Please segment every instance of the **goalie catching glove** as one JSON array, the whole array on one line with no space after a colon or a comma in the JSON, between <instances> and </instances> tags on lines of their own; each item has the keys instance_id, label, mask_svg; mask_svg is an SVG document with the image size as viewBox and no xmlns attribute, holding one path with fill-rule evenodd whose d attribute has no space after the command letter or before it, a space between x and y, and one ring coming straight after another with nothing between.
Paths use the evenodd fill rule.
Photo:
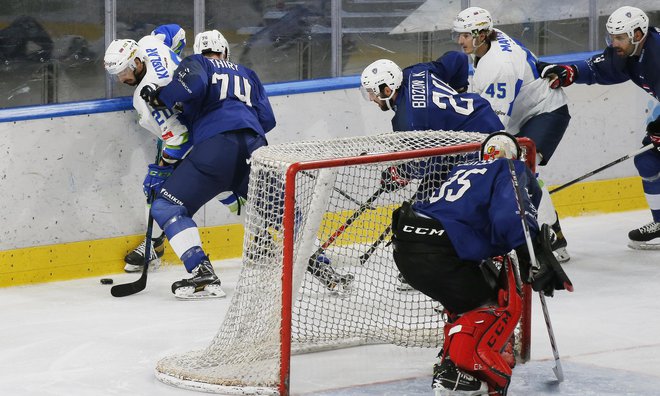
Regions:
<instances>
[{"instance_id":1,"label":"goalie catching glove","mask_svg":"<svg viewBox=\"0 0 660 396\"><path fill-rule=\"evenodd\" d=\"M140 97L147 102L150 106L156 110L162 110L168 107L162 102L160 100L158 96L162 88L153 83L151 84L147 84L141 89L140 93Z\"/></svg>"},{"instance_id":2,"label":"goalie catching glove","mask_svg":"<svg viewBox=\"0 0 660 396\"><path fill-rule=\"evenodd\" d=\"M547 297L552 297L555 290L562 290L573 291L573 285L554 255L551 247L552 243L552 232L549 225L543 224L535 241L533 241L534 252L538 268L532 267L527 244L516 249L517 254L520 259L520 266L521 276L524 282L531 283L533 291L543 292Z\"/></svg>"},{"instance_id":3,"label":"goalie catching glove","mask_svg":"<svg viewBox=\"0 0 660 396\"><path fill-rule=\"evenodd\" d=\"M656 150L660 151L660 116L653 121L648 124L646 129L647 135L653 144Z\"/></svg>"},{"instance_id":4,"label":"goalie catching glove","mask_svg":"<svg viewBox=\"0 0 660 396\"><path fill-rule=\"evenodd\" d=\"M385 191L389 192L393 192L405 187L410 181L405 177L401 166L390 166L382 172L381 177L381 188Z\"/></svg>"},{"instance_id":5,"label":"goalie catching glove","mask_svg":"<svg viewBox=\"0 0 660 396\"><path fill-rule=\"evenodd\" d=\"M576 67L572 65L563 65L551 64L543 62L537 62L537 70L539 73L541 78L545 78L550 80L550 88L555 89L571 85L578 76L578 72Z\"/></svg>"}]
</instances>

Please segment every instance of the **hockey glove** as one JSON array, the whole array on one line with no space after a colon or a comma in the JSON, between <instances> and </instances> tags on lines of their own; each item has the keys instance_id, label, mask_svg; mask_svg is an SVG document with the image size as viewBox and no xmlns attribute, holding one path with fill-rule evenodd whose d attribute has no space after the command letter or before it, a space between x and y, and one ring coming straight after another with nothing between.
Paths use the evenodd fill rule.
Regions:
<instances>
[{"instance_id":1,"label":"hockey glove","mask_svg":"<svg viewBox=\"0 0 660 396\"><path fill-rule=\"evenodd\" d=\"M541 78L546 78L550 80L550 88L554 89L571 85L578 76L577 68L573 65L564 65L550 64L543 62L537 62L537 69Z\"/></svg>"},{"instance_id":2,"label":"hockey glove","mask_svg":"<svg viewBox=\"0 0 660 396\"><path fill-rule=\"evenodd\" d=\"M147 84L140 90L140 97L148 103L152 107L156 110L162 110L168 108L159 100L158 96L162 88L154 84Z\"/></svg>"},{"instance_id":3,"label":"hockey glove","mask_svg":"<svg viewBox=\"0 0 660 396\"><path fill-rule=\"evenodd\" d=\"M533 245L538 268L531 267L528 250L526 244L516 249L517 254L520 259L520 264L521 276L524 282L531 283L533 291L543 292L547 297L552 297L555 290L564 290L573 291L573 287L572 283L552 252L551 243L551 230L549 225L544 223Z\"/></svg>"},{"instance_id":4,"label":"hockey glove","mask_svg":"<svg viewBox=\"0 0 660 396\"><path fill-rule=\"evenodd\" d=\"M653 121L648 124L646 129L647 135L657 150L660 151L660 116Z\"/></svg>"},{"instance_id":5,"label":"hockey glove","mask_svg":"<svg viewBox=\"0 0 660 396\"><path fill-rule=\"evenodd\" d=\"M148 167L148 171L143 183L143 192L148 198L153 190L157 195L162 185L172 173L174 169L173 165L160 166L156 164L150 164Z\"/></svg>"},{"instance_id":6,"label":"hockey glove","mask_svg":"<svg viewBox=\"0 0 660 396\"><path fill-rule=\"evenodd\" d=\"M395 166L391 166L382 172L381 177L381 188L388 192L393 192L405 187L409 182L409 180L401 174L403 173L401 167Z\"/></svg>"}]
</instances>

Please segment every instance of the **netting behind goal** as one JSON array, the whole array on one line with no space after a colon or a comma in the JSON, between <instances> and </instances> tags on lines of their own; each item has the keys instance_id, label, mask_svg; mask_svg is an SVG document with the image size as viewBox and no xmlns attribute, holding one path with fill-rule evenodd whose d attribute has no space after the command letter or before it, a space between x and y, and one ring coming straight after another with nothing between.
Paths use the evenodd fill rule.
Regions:
<instances>
[{"instance_id":1,"label":"netting behind goal","mask_svg":"<svg viewBox=\"0 0 660 396\"><path fill-rule=\"evenodd\" d=\"M385 343L408 347L440 348L443 340L441 305L415 290L405 290L392 257L389 228L392 211L404 202L428 199L454 165L478 159L479 145L486 135L460 132L408 132L320 141L296 142L262 148L253 154L246 217L241 274L224 321L214 339L206 349L165 357L156 366L156 378L166 383L185 388L228 394L288 394L290 354L377 343ZM396 191L382 191L380 182L383 169L405 163L406 174L413 176L408 185ZM523 359L528 358L529 334L529 307L527 303L517 335L517 348ZM332 273L321 272L313 263L319 252L330 261Z\"/></svg>"}]
</instances>

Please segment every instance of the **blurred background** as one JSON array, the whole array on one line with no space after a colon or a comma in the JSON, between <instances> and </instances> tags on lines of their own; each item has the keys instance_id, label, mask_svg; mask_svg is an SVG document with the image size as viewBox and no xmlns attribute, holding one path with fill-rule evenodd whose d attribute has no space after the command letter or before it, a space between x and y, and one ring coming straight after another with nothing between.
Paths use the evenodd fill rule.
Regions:
<instances>
[{"instance_id":1,"label":"blurred background","mask_svg":"<svg viewBox=\"0 0 660 396\"><path fill-rule=\"evenodd\" d=\"M490 0L486 1L452 0L161 0L0 0L0 108L89 100L131 95L133 88L111 83L103 70L104 47L114 38L130 38L138 40L159 24L176 23L186 29L188 46L183 54L191 54L195 33L216 28L229 40L232 60L254 69L265 83L356 75L368 64L379 58L390 58L402 66L435 59L446 51L458 49L450 35L451 22L459 11L470 6L480 6L490 11L496 27L517 39L538 56L564 54L599 50L605 47L605 22L610 13L622 5L636 6L647 12L652 26L660 25L660 2L656 0L637 1L601 0Z\"/></svg>"}]
</instances>

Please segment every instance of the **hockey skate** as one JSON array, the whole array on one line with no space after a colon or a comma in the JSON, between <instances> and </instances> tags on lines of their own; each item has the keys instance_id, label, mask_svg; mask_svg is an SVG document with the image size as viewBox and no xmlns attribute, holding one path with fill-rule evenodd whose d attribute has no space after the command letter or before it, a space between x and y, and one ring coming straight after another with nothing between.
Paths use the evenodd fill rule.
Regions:
<instances>
[{"instance_id":1,"label":"hockey skate","mask_svg":"<svg viewBox=\"0 0 660 396\"><path fill-rule=\"evenodd\" d=\"M437 396L467 396L488 395L488 387L486 383L458 369L447 355L441 362L435 364L433 370L433 377L432 388Z\"/></svg>"},{"instance_id":2,"label":"hockey skate","mask_svg":"<svg viewBox=\"0 0 660 396\"><path fill-rule=\"evenodd\" d=\"M350 286L354 279L354 275L350 274L340 274L331 266L330 261L323 253L318 255L314 255L310 258L307 270L318 280L325 286L327 290L341 294L350 292Z\"/></svg>"},{"instance_id":3,"label":"hockey skate","mask_svg":"<svg viewBox=\"0 0 660 396\"><path fill-rule=\"evenodd\" d=\"M631 249L652 250L660 250L660 222L653 221L637 229L630 231L628 235L629 239L628 245Z\"/></svg>"},{"instance_id":4,"label":"hockey skate","mask_svg":"<svg viewBox=\"0 0 660 396\"><path fill-rule=\"evenodd\" d=\"M221 298L227 296L221 287L221 282L214 272L212 265L208 260L205 260L192 271L193 278L183 280L172 283L172 291L176 298L186 300L197 299Z\"/></svg>"},{"instance_id":5,"label":"hockey skate","mask_svg":"<svg viewBox=\"0 0 660 396\"><path fill-rule=\"evenodd\" d=\"M551 228L554 233L552 240L552 249L555 256L560 263L564 263L570 260L570 256L566 249L567 245L567 242L564 236L558 219L555 223L551 225Z\"/></svg>"},{"instance_id":6,"label":"hockey skate","mask_svg":"<svg viewBox=\"0 0 660 396\"><path fill-rule=\"evenodd\" d=\"M145 260L146 237L140 245L130 252L124 257L125 265L124 269L126 273L141 272L143 268ZM164 245L165 235L164 232L160 237L153 239L150 251L149 269L153 271L159 268L161 262L160 258L163 256L165 247Z\"/></svg>"}]
</instances>

